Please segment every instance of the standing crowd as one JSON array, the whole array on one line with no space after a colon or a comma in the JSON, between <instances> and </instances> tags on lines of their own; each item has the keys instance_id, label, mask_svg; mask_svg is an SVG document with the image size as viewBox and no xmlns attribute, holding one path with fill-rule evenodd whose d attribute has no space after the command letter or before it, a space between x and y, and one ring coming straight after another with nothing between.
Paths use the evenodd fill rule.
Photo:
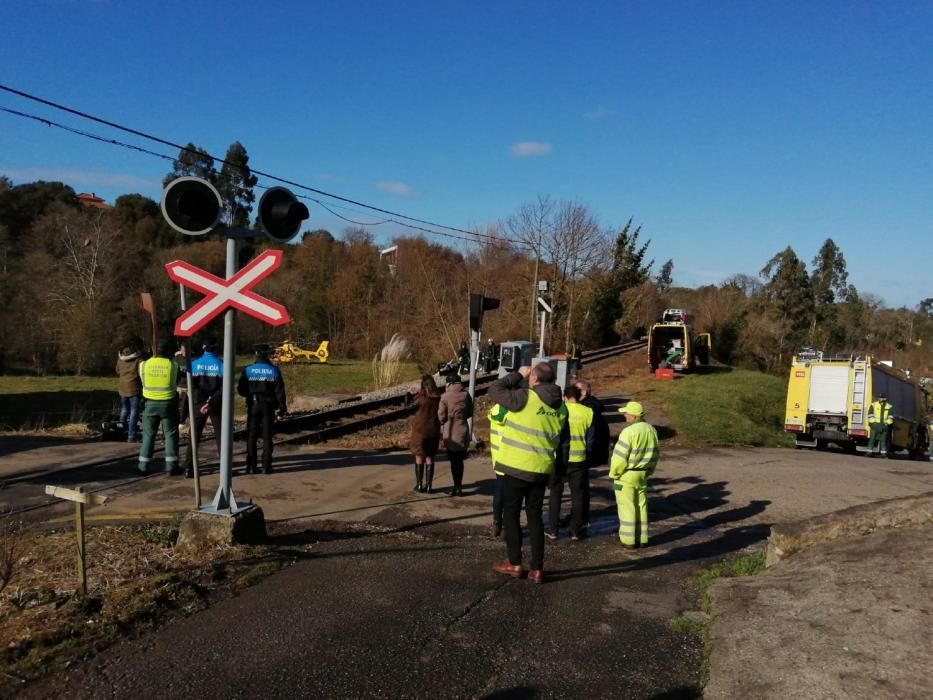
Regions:
<instances>
[{"instance_id":1,"label":"standing crowd","mask_svg":"<svg viewBox=\"0 0 933 700\"><path fill-rule=\"evenodd\" d=\"M140 473L148 473L160 425L163 433L165 471L171 475L183 475L193 479L193 445L200 442L206 424L210 419L218 457L221 453L221 424L224 365L213 342L204 344L202 354L190 361L183 348L172 354L172 343L164 339L157 344L154 356L142 360L139 353L128 347L120 351L115 369L119 378L120 422L126 425L128 443L137 441L137 423L141 424L142 436L137 468ZM272 471L274 419L284 417L287 411L287 400L284 380L280 371L272 362L270 348L258 345L254 362L243 369L237 383L237 393L246 399L247 419L247 439L246 474L262 472L269 475ZM180 382L185 373L190 373L193 409L191 416L191 435L186 452L183 470L179 465L178 440L180 423L189 420L187 390ZM262 454L260 459L258 443L262 439Z\"/></svg>"},{"instance_id":2,"label":"standing crowd","mask_svg":"<svg viewBox=\"0 0 933 700\"><path fill-rule=\"evenodd\" d=\"M634 400L619 409L627 423L610 454L610 436L603 405L592 393L590 384L580 379L561 391L550 363L541 363L509 373L495 382L489 390L490 453L496 480L493 502L493 536L505 534L507 558L492 567L501 574L543 583L545 537L557 541L560 529L568 529L571 542L584 538L590 526L590 498L589 469L609 462L619 521L619 540L624 547L634 548L648 544L647 483L659 460L657 431L644 420L644 407ZM470 437L469 421L474 405L457 377L450 380L443 394L428 374L417 388L411 422L410 448L415 459L415 491L433 493L434 461L440 443L446 448L451 467L451 496L463 495L464 460ZM528 570L523 566L521 513L524 508L531 550ZM570 487L571 513L561 518L561 506L565 484ZM548 523L544 525L544 496L549 488Z\"/></svg>"}]
</instances>

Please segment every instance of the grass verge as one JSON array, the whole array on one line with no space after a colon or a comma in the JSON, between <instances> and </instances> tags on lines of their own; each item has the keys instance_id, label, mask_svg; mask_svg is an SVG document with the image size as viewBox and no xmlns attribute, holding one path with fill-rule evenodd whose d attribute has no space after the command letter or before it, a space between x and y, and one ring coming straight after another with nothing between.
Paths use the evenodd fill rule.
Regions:
<instances>
[{"instance_id":1,"label":"grass verge","mask_svg":"<svg viewBox=\"0 0 933 700\"><path fill-rule=\"evenodd\" d=\"M86 598L75 596L74 532L70 528L58 531L22 531L8 523L0 532L0 552L9 553L10 571L0 567L0 588L0 697L8 697L24 683L87 658L118 641L155 628L174 615L188 615L207 607L213 600L252 585L291 562L291 554L262 547L218 547L206 552L186 553L173 548L178 534L178 523L90 527L87 538L89 592Z\"/></svg>"},{"instance_id":2,"label":"grass verge","mask_svg":"<svg viewBox=\"0 0 933 700\"><path fill-rule=\"evenodd\" d=\"M0 430L12 433L23 432L64 436L82 435L85 424L119 413L118 381L116 377L60 376L0 376ZM281 365L288 395L296 399L296 410L302 408L300 397L322 394L354 394L373 390L374 381L371 361L332 360L327 363L298 363ZM398 363L399 381L417 380L421 373L415 363ZM252 356L241 356L237 358L238 371L254 360ZM236 413L245 416L245 401L237 396ZM63 430L63 426L80 426Z\"/></svg>"},{"instance_id":3,"label":"grass verge","mask_svg":"<svg viewBox=\"0 0 933 700\"><path fill-rule=\"evenodd\" d=\"M716 579L727 577L750 576L760 573L765 567L766 552L761 550L728 558L697 571L691 578L692 583L700 595L701 605L704 612L711 614L711 602L709 596L709 588Z\"/></svg>"},{"instance_id":4,"label":"grass verge","mask_svg":"<svg viewBox=\"0 0 933 700\"><path fill-rule=\"evenodd\" d=\"M650 376L633 377L637 384L633 389L637 396L642 396L661 404L677 431L677 443L686 446L732 446L793 447L793 437L783 430L785 405L786 382L773 376L753 371L720 367L685 375L677 375L674 381L657 380Z\"/></svg>"},{"instance_id":5,"label":"grass verge","mask_svg":"<svg viewBox=\"0 0 933 700\"><path fill-rule=\"evenodd\" d=\"M764 569L766 551L756 551L749 553L730 557L707 567L700 569L692 575L690 581L698 594L702 613L686 613L670 620L670 627L675 632L699 637L702 643L701 684L705 686L709 678L709 664L712 651L712 644L710 634L710 624L713 618L709 589L713 582L720 578L755 575Z\"/></svg>"}]
</instances>

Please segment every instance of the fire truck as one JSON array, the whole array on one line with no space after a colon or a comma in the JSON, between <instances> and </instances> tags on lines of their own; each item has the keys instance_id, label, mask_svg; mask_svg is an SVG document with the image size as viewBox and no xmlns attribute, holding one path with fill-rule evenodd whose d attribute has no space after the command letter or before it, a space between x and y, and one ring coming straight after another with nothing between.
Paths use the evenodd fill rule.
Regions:
<instances>
[{"instance_id":1,"label":"fire truck","mask_svg":"<svg viewBox=\"0 0 933 700\"><path fill-rule=\"evenodd\" d=\"M805 350L794 356L791 364L786 403L785 430L794 434L796 446L823 449L834 443L851 452L866 452L870 431L868 416L871 403L884 393L892 407L894 422L891 430L889 456L897 451L906 451L914 458L924 458L928 445L928 396L921 386L905 373L886 362L871 357L848 354L830 356L816 350Z\"/></svg>"}]
</instances>

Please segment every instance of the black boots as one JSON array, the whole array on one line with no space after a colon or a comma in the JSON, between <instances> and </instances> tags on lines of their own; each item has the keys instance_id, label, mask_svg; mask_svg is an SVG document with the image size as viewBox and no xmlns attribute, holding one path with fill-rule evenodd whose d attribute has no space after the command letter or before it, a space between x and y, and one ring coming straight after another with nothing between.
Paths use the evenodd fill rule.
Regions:
<instances>
[{"instance_id":1,"label":"black boots","mask_svg":"<svg viewBox=\"0 0 933 700\"><path fill-rule=\"evenodd\" d=\"M433 493L432 486L433 479L434 473L434 464L425 464L425 492L429 494Z\"/></svg>"},{"instance_id":2,"label":"black boots","mask_svg":"<svg viewBox=\"0 0 933 700\"><path fill-rule=\"evenodd\" d=\"M415 468L416 481L416 485L414 489L417 492L423 492L424 464L420 463L416 463Z\"/></svg>"}]
</instances>

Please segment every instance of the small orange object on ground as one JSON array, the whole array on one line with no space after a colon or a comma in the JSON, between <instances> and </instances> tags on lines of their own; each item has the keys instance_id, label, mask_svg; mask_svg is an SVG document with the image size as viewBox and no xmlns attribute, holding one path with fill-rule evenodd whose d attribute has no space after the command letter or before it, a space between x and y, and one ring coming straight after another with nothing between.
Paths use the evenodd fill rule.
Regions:
<instances>
[{"instance_id":1,"label":"small orange object on ground","mask_svg":"<svg viewBox=\"0 0 933 700\"><path fill-rule=\"evenodd\" d=\"M656 379L667 380L673 380L674 376L674 370L669 368L665 369L656 369L655 373Z\"/></svg>"}]
</instances>

